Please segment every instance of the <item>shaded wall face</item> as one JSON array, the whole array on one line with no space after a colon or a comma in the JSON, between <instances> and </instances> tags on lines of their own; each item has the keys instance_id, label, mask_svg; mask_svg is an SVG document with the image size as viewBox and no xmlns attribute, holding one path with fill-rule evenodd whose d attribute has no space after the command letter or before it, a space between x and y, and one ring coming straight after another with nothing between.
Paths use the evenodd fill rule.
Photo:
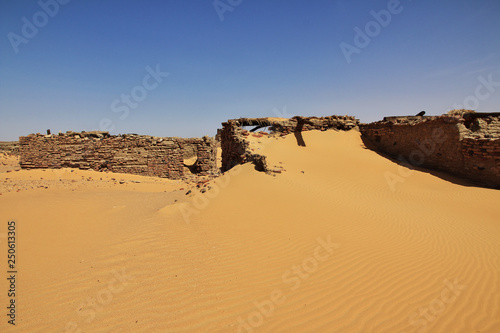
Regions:
<instances>
[{"instance_id":1,"label":"shaded wall face","mask_svg":"<svg viewBox=\"0 0 500 333\"><path fill-rule=\"evenodd\" d=\"M461 147L463 158L463 176L474 175L474 179L484 184L491 184L491 187L500 188L500 139L493 140L487 139L478 139L464 138L461 143Z\"/></svg>"},{"instance_id":2,"label":"shaded wall face","mask_svg":"<svg viewBox=\"0 0 500 333\"><path fill-rule=\"evenodd\" d=\"M181 179L184 175L184 163L182 145L188 140L189 145L195 146L197 151L202 151L201 156L197 162L200 166L200 173L204 175L209 173L215 169L212 154L214 154L212 141L201 139L160 138L145 136L110 136L98 138L77 134L66 135L32 135L20 138L20 164L22 168L55 168L70 167L100 171L107 170L114 172L160 177L172 179Z\"/></svg>"},{"instance_id":3,"label":"shaded wall face","mask_svg":"<svg viewBox=\"0 0 500 333\"><path fill-rule=\"evenodd\" d=\"M224 172L230 169L236 165L244 163L246 151L249 147L249 143L245 139L242 133L242 130L236 123L230 122L223 124L223 128L220 132L222 155L222 164L221 171Z\"/></svg>"},{"instance_id":4,"label":"shaded wall face","mask_svg":"<svg viewBox=\"0 0 500 333\"><path fill-rule=\"evenodd\" d=\"M447 117L437 117L433 120L409 124L401 124L389 122L380 122L360 125L360 130L363 138L368 144L372 144L376 150L386 153L399 160L417 166L421 166L436 170L440 170L478 182L490 187L500 187L500 139L475 139L466 137L470 132L459 119Z\"/></svg>"},{"instance_id":5,"label":"shaded wall face","mask_svg":"<svg viewBox=\"0 0 500 333\"><path fill-rule=\"evenodd\" d=\"M440 167L451 169L458 169L457 162L462 163L462 157L460 148L457 144L459 140L459 133L457 128L457 124L446 124L442 123L409 125L398 125L390 123L386 124L375 124L363 125L359 128L363 136L369 138L371 143L375 145L378 149L392 156L402 158L413 165L431 167L435 168Z\"/></svg>"}]
</instances>

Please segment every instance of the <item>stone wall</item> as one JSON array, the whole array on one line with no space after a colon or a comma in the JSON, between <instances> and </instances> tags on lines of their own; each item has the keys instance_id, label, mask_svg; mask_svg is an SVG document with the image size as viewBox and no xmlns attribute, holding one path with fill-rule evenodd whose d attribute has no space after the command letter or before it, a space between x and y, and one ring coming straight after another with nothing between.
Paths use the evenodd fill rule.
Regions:
<instances>
[{"instance_id":1,"label":"stone wall","mask_svg":"<svg viewBox=\"0 0 500 333\"><path fill-rule=\"evenodd\" d=\"M220 142L208 137L187 139L183 138L134 135L111 136L106 132L61 133L57 135L30 134L19 139L20 164L23 169L71 167L179 179L185 178L191 173L202 175L217 175L217 148L219 144L222 149L222 172L226 171L239 164L253 162L258 170L268 172L266 156L253 153L246 138L249 133L243 126L256 126L252 131L269 126L272 135L287 135L293 132L299 139L301 131L318 130L348 130L359 127L363 139L368 146L397 158L403 162L443 171L475 181L479 184L494 188L500 188L500 114L485 114L469 113L427 117L422 116L408 117L387 117L382 121L361 125L355 117L347 116L275 118L244 118L228 120L216 134ZM192 165L184 163L185 158L197 161Z\"/></svg>"},{"instance_id":2,"label":"stone wall","mask_svg":"<svg viewBox=\"0 0 500 333\"><path fill-rule=\"evenodd\" d=\"M216 159L216 147L215 140L209 137L188 139L171 137L158 137L139 135L130 135L110 136L108 132L68 132L55 135L48 135L32 134L20 138L20 164L22 169L43 168L61 168L68 167L125 173L161 177L172 179L182 179L186 174L186 169L184 165L184 155L192 155L196 151L197 159L195 164L191 167L191 171L200 175L217 174Z\"/></svg>"},{"instance_id":3,"label":"stone wall","mask_svg":"<svg viewBox=\"0 0 500 333\"><path fill-rule=\"evenodd\" d=\"M222 154L222 166L221 171L225 172L236 165L251 162L255 164L257 170L267 172L268 170L265 156L253 153L249 147L249 142L246 140L247 130L242 129L243 126L255 126L255 129L265 127L269 127L272 133L284 136L292 133L313 130L321 130L323 131L331 129L340 130L349 130L357 127L359 122L355 117L349 116L334 116L325 117L294 117L290 119L284 118L244 118L228 120L227 122L222 123L223 128L218 133L221 142Z\"/></svg>"},{"instance_id":4,"label":"stone wall","mask_svg":"<svg viewBox=\"0 0 500 333\"><path fill-rule=\"evenodd\" d=\"M281 133L282 135L286 135L295 132L315 130L323 131L332 129L339 130L349 130L359 126L359 120L352 116L343 116L331 115L333 116L321 117L301 117L297 116L290 119L283 119L279 121L273 121L271 127L271 131Z\"/></svg>"},{"instance_id":5,"label":"stone wall","mask_svg":"<svg viewBox=\"0 0 500 333\"><path fill-rule=\"evenodd\" d=\"M249 147L249 142L247 141L242 129L237 120L228 120L228 122L222 123L222 130L220 131L220 135L222 154L221 153L222 159L221 171L224 172L239 164L251 161L253 155Z\"/></svg>"},{"instance_id":6,"label":"stone wall","mask_svg":"<svg viewBox=\"0 0 500 333\"><path fill-rule=\"evenodd\" d=\"M498 114L468 114L464 115L448 115L428 117L387 117L382 121L359 125L364 142L378 150L407 163L414 165L447 172L457 176L463 177L488 187L500 188L500 119Z\"/></svg>"}]
</instances>

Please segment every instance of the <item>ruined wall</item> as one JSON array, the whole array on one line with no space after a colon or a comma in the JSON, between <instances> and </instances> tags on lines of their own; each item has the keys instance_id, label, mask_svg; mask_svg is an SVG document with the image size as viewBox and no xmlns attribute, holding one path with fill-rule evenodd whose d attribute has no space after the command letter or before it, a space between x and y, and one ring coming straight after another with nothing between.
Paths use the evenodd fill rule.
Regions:
<instances>
[{"instance_id":1,"label":"ruined wall","mask_svg":"<svg viewBox=\"0 0 500 333\"><path fill-rule=\"evenodd\" d=\"M245 163L248 157L249 151L249 144L246 140L238 123L234 120L230 120L227 122L222 124L224 128L220 131L220 135L222 154L222 162L221 171L227 171L236 165Z\"/></svg>"},{"instance_id":2,"label":"ruined wall","mask_svg":"<svg viewBox=\"0 0 500 333\"><path fill-rule=\"evenodd\" d=\"M376 149L415 166L422 166L432 169L444 171L479 183L492 188L500 188L500 122L498 116L483 116L477 114L465 118L461 115L447 115L432 117L388 117L381 121L373 123L360 125L360 130L365 141Z\"/></svg>"},{"instance_id":3,"label":"ruined wall","mask_svg":"<svg viewBox=\"0 0 500 333\"><path fill-rule=\"evenodd\" d=\"M313 130L327 130L331 129L342 130L349 130L358 126L359 122L355 117L349 116L334 116L325 117L294 117L290 119L282 118L244 118L228 120L227 122L222 123L223 128L218 133L221 142L222 154L222 172L227 171L236 165L251 162L255 164L257 170L262 171L268 171L265 155L255 154L250 150L248 141L245 139L249 132L242 129L241 126L253 126L270 127L272 134L285 135L295 132L299 132Z\"/></svg>"},{"instance_id":4,"label":"ruined wall","mask_svg":"<svg viewBox=\"0 0 500 333\"><path fill-rule=\"evenodd\" d=\"M343 116L331 115L333 116L321 117L294 117L290 119L286 119L279 121L275 121L271 127L271 130L285 135L298 131L303 131L318 130L323 131L332 129L339 130L349 130L359 126L359 120L352 116Z\"/></svg>"},{"instance_id":5,"label":"ruined wall","mask_svg":"<svg viewBox=\"0 0 500 333\"><path fill-rule=\"evenodd\" d=\"M11 155L19 155L19 142L17 141L0 141L0 153L5 153Z\"/></svg>"},{"instance_id":6,"label":"ruined wall","mask_svg":"<svg viewBox=\"0 0 500 333\"><path fill-rule=\"evenodd\" d=\"M218 147L215 139L207 136L200 138L175 138L179 144L180 148L183 153L184 159L187 155L198 157L191 171L200 175L215 175L219 173L217 166L217 151Z\"/></svg>"},{"instance_id":7,"label":"ruined wall","mask_svg":"<svg viewBox=\"0 0 500 333\"><path fill-rule=\"evenodd\" d=\"M188 147L195 150L198 157L193 169L201 175L217 173L216 164L216 148L215 141L208 137L192 139L130 135L111 136L106 132L84 132L80 133L69 132L58 135L48 135L32 134L20 138L20 167L25 169L38 168L60 168L69 167L102 171L108 170L114 172L179 179L185 177L184 158L184 150Z\"/></svg>"}]
</instances>

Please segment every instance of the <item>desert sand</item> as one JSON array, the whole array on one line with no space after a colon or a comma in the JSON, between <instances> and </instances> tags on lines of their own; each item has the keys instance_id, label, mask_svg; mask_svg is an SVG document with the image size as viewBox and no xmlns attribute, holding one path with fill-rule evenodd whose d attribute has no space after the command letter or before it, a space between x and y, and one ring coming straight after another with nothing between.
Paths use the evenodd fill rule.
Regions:
<instances>
[{"instance_id":1,"label":"desert sand","mask_svg":"<svg viewBox=\"0 0 500 333\"><path fill-rule=\"evenodd\" d=\"M459 179L404 167L366 148L362 143L359 132L353 131L303 132L306 147L299 147L293 134L282 138L252 138L252 149L268 156L269 165L281 172L274 176L258 172L249 164L238 166L201 186L170 180L138 176L69 169L12 171L16 159L4 157L0 177L1 304L2 308L1 332L429 332L500 332L500 191L475 186ZM7 224L11 219L17 223L17 314L15 327L7 324L6 238Z\"/></svg>"}]
</instances>

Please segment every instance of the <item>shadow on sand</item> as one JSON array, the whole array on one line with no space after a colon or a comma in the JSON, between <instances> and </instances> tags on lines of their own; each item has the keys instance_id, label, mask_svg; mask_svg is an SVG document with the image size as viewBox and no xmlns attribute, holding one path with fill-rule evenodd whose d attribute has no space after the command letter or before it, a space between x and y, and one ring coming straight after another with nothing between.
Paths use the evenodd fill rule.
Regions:
<instances>
[{"instance_id":1,"label":"shadow on sand","mask_svg":"<svg viewBox=\"0 0 500 333\"><path fill-rule=\"evenodd\" d=\"M415 170L421 172L427 173L451 183L462 186L471 187L476 187L491 188L479 182L474 182L458 176L452 175L444 171L434 170L419 166L416 166L409 163L404 163L401 161L386 153L379 151L373 143L366 138L361 135L364 146L363 148L370 150L383 157L390 160L399 165L403 167L411 170Z\"/></svg>"}]
</instances>

